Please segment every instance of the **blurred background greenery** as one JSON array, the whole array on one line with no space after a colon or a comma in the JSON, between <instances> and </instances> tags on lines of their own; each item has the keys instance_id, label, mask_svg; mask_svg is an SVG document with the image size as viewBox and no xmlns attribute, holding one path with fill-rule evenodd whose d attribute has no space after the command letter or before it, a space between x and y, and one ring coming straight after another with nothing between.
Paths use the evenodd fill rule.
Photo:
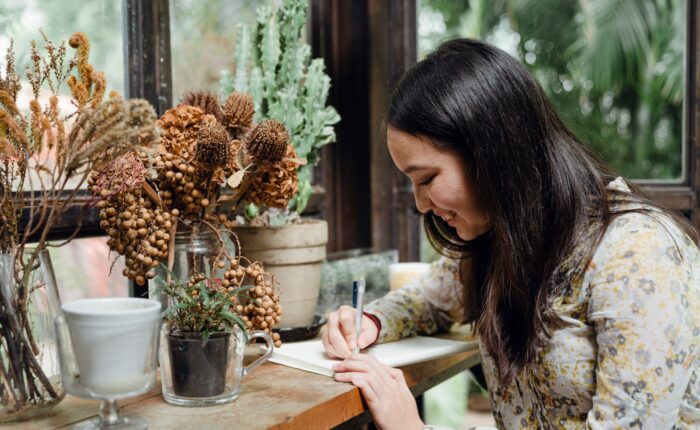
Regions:
<instances>
[{"instance_id":1,"label":"blurred background greenery","mask_svg":"<svg viewBox=\"0 0 700 430\"><path fill-rule=\"evenodd\" d=\"M419 56L423 56L444 40L459 36L472 37L488 41L512 54L528 67L540 83L569 127L609 163L628 178L678 180L683 178L683 115L686 0L422 0L418 1Z\"/></svg>"},{"instance_id":2,"label":"blurred background greenery","mask_svg":"<svg viewBox=\"0 0 700 430\"><path fill-rule=\"evenodd\" d=\"M123 94L125 81L122 18L122 2L113 0L87 0L79 2L60 0L0 0L0 65L4 68L5 62L4 55L12 39L17 59L18 72L23 76L25 67L30 64L30 40L36 40L38 48L43 49L43 44L39 30L43 31L49 39L57 44L65 40L68 51L68 57L72 58L74 51L68 47L67 40L75 31L81 31L87 34L91 42L90 62L95 65L97 70L104 71L108 82L108 90L115 90ZM69 94L68 87L64 86L62 94Z\"/></svg>"}]
</instances>

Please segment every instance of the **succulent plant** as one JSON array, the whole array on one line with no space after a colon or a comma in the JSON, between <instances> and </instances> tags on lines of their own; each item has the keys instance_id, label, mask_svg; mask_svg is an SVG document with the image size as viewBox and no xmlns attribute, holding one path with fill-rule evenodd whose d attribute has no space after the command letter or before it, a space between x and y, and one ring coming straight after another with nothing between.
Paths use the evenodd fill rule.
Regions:
<instances>
[{"instance_id":1,"label":"succulent plant","mask_svg":"<svg viewBox=\"0 0 700 430\"><path fill-rule=\"evenodd\" d=\"M289 132L297 157L306 159L307 164L298 166L299 190L289 207L299 213L304 210L313 191L311 186L312 168L320 161L320 151L323 146L336 140L333 126L341 119L337 111L326 103L330 87L330 78L325 74L323 59L311 59L310 46L302 40L302 35L308 4L307 0L285 0L277 11L267 7L258 8L257 21L253 27L243 24L239 26L235 52L235 72L221 71L221 90L226 96L234 91L251 94L254 105L256 123L268 119L275 119L283 123Z\"/></svg>"}]
</instances>

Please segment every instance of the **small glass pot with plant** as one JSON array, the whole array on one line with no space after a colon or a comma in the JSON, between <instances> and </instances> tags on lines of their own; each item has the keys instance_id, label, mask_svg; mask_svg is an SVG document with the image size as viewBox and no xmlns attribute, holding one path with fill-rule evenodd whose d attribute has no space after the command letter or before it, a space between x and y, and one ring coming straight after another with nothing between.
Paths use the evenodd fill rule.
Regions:
<instances>
[{"instance_id":1,"label":"small glass pot with plant","mask_svg":"<svg viewBox=\"0 0 700 430\"><path fill-rule=\"evenodd\" d=\"M251 328L274 324L279 303L274 300L271 276L265 273L260 263L248 261L241 256L224 263L224 278L209 278L203 274L195 274L184 280L174 279L159 281L159 291L169 299L169 308L163 313L164 323L161 335L160 363L163 396L168 403L184 406L202 406L226 403L234 400L240 395L240 385L244 376L268 359L279 339L273 340L272 336L263 330L247 331ZM250 341L259 338L263 339L267 345L265 353L248 366L243 366L245 347Z\"/></svg>"}]
</instances>

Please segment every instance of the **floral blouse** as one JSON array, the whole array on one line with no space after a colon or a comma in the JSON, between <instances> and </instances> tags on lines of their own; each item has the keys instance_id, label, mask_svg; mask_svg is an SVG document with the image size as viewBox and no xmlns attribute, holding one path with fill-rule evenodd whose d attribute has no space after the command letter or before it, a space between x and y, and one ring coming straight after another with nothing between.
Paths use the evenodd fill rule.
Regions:
<instances>
[{"instance_id":1,"label":"floral blouse","mask_svg":"<svg viewBox=\"0 0 700 430\"><path fill-rule=\"evenodd\" d=\"M539 350L535 362L523 369L509 386L498 385L494 363L482 347L482 363L490 395L495 420L499 429L700 429L700 253L694 243L662 215L629 213L614 218L582 277L572 279L562 295L554 302L554 309L567 325L554 329L549 343ZM463 321L462 290L458 274L458 261L443 258L432 265L429 273L367 306L364 310L377 316L381 323L380 343L422 333L429 334L448 329L452 323Z\"/></svg>"}]
</instances>

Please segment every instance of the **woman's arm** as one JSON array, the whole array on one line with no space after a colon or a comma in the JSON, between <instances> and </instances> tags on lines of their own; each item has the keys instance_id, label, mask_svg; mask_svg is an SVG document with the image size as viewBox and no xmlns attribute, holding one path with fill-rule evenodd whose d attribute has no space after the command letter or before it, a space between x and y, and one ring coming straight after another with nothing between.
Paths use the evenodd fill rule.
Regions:
<instances>
[{"instance_id":1,"label":"woman's arm","mask_svg":"<svg viewBox=\"0 0 700 430\"><path fill-rule=\"evenodd\" d=\"M464 313L462 305L463 287L459 280L459 262L443 258L431 265L429 272L420 278L414 280L403 288L369 304L365 308L366 313L362 320L361 332L358 337L355 331L355 310L348 306L343 306L328 315L328 322L322 329L322 338L326 351L331 357L348 358L357 342L362 349L375 342L386 342L421 333L431 334L448 328L453 321L464 321Z\"/></svg>"},{"instance_id":2,"label":"woman's arm","mask_svg":"<svg viewBox=\"0 0 700 430\"><path fill-rule=\"evenodd\" d=\"M356 340L353 325L355 309L345 306L329 315L329 321L322 333L324 345L329 355L347 358L334 367L336 381L352 383L360 388L378 427L384 430L420 430L423 426L417 410L415 401L400 370L388 368L369 355L351 355L351 346L358 340L361 346L374 340L385 341L397 339L419 333L433 333L441 329L447 329L452 321L463 320L461 285L459 281L458 263L444 258L432 265L428 274L366 306L365 310L380 320L381 332L378 337L374 322L364 316L360 338Z\"/></svg>"},{"instance_id":3,"label":"woman's arm","mask_svg":"<svg viewBox=\"0 0 700 430\"><path fill-rule=\"evenodd\" d=\"M596 253L590 267L592 288L588 311L589 321L595 327L597 347L596 390L587 420L588 428L671 428L678 421L679 413L692 373L698 371L698 315L700 311L700 288L697 277L697 249L682 237L668 234L673 229L648 216L635 214L622 217L614 224Z\"/></svg>"},{"instance_id":4,"label":"woman's arm","mask_svg":"<svg viewBox=\"0 0 700 430\"><path fill-rule=\"evenodd\" d=\"M432 334L441 331L445 331L455 322L460 322L464 320L463 302L464 298L464 291L459 274L459 261L443 257L432 264L428 273L380 299L374 301L365 307L365 311L377 317L380 322L381 329L377 342L385 342L415 335L419 333L426 334Z\"/></svg>"}]
</instances>

